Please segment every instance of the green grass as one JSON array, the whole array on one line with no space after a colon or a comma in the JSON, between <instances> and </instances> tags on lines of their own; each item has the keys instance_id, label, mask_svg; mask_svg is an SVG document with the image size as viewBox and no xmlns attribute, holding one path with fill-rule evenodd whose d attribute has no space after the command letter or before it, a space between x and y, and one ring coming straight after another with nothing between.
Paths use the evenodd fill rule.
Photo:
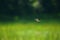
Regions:
<instances>
[{"instance_id":1,"label":"green grass","mask_svg":"<svg viewBox=\"0 0 60 40\"><path fill-rule=\"evenodd\" d=\"M15 22L13 23L5 23L7 24L4 23L0 24L0 40L60 40L60 23L56 22L57 21L54 22L50 21L52 22L48 22L42 23L44 22L39 23L33 22L26 22L22 23L24 22L19 23L21 22L17 23Z\"/></svg>"}]
</instances>

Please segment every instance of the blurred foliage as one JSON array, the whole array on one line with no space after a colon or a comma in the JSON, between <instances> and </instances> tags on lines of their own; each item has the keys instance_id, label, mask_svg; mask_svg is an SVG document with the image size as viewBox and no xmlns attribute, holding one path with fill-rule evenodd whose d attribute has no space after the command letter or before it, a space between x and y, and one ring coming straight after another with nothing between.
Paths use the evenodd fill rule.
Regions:
<instances>
[{"instance_id":1,"label":"blurred foliage","mask_svg":"<svg viewBox=\"0 0 60 40\"><path fill-rule=\"evenodd\" d=\"M60 5L60 0L0 0L0 20L1 18L5 19L3 18L11 19L9 18L14 19L14 17L18 16L20 20L21 19L32 19L37 17L40 18L50 18L48 17L56 18L60 17L59 15L60 13L60 7L59 3Z\"/></svg>"}]
</instances>

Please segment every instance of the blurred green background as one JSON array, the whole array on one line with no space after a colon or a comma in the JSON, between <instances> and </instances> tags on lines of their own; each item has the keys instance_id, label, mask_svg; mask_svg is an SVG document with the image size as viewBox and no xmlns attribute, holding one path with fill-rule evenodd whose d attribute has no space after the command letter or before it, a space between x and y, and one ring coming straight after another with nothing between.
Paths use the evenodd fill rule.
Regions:
<instances>
[{"instance_id":1,"label":"blurred green background","mask_svg":"<svg viewBox=\"0 0 60 40\"><path fill-rule=\"evenodd\" d=\"M60 0L0 0L0 20L3 21L1 20L7 21L5 20L10 21L16 20L19 19L17 20L22 19L25 20L23 19L28 20L32 20L36 18L45 19L60 19L60 7L59 3L60 5Z\"/></svg>"},{"instance_id":2,"label":"blurred green background","mask_svg":"<svg viewBox=\"0 0 60 40\"><path fill-rule=\"evenodd\" d=\"M0 0L0 40L60 40L60 0ZM35 20L36 18L40 19L40 23L36 22Z\"/></svg>"}]
</instances>

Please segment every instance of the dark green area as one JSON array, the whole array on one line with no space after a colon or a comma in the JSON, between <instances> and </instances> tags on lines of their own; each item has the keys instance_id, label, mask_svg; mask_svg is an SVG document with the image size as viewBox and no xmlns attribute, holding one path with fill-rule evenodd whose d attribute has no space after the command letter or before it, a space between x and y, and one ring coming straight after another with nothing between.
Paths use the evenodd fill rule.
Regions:
<instances>
[{"instance_id":1,"label":"dark green area","mask_svg":"<svg viewBox=\"0 0 60 40\"><path fill-rule=\"evenodd\" d=\"M36 18L40 18L40 19L48 19L49 20L49 19L58 19L59 20L60 17L60 5L59 4L60 4L60 0L31 0L31 1L30 0L0 0L0 21L14 21L15 20L16 21L16 20L32 20ZM36 3L35 2L39 3L38 6L37 5L35 5ZM34 7L33 5L35 5ZM37 6L36 8L35 6ZM32 4L34 4L32 5ZM38 1L38 2L37 1Z\"/></svg>"}]
</instances>

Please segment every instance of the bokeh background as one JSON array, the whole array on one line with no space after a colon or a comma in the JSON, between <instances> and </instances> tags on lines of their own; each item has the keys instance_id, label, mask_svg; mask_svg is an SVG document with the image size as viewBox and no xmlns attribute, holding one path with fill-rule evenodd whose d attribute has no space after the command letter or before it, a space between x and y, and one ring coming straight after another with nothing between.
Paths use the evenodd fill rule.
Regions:
<instances>
[{"instance_id":1,"label":"bokeh background","mask_svg":"<svg viewBox=\"0 0 60 40\"><path fill-rule=\"evenodd\" d=\"M0 19L6 21L7 19L7 21L11 20L10 21L15 20L19 19L17 20L22 19L26 19L24 20L28 19L31 20L35 18L46 19L59 19L60 17L60 4L59 6L60 2L59 0L0 0Z\"/></svg>"},{"instance_id":2,"label":"bokeh background","mask_svg":"<svg viewBox=\"0 0 60 40\"><path fill-rule=\"evenodd\" d=\"M0 40L60 40L60 0L0 0ZM40 19L40 22L39 23L35 21L36 18Z\"/></svg>"}]
</instances>

